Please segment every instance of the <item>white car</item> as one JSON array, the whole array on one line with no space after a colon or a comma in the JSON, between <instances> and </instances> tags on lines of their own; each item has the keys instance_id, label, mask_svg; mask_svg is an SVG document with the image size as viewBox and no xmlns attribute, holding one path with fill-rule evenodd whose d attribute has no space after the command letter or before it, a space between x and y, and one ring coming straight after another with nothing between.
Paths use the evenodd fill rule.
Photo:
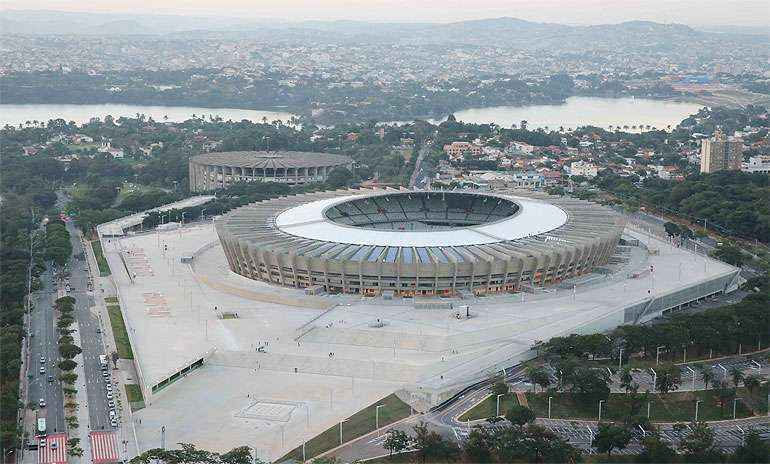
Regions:
<instances>
[{"instance_id":1,"label":"white car","mask_svg":"<svg viewBox=\"0 0 770 464\"><path fill-rule=\"evenodd\" d=\"M44 399L41 398L39 401L39 407L42 408L46 407L46 403Z\"/></svg>"},{"instance_id":2,"label":"white car","mask_svg":"<svg viewBox=\"0 0 770 464\"><path fill-rule=\"evenodd\" d=\"M46 358L42 355L40 357L40 363L43 364L46 362Z\"/></svg>"},{"instance_id":3,"label":"white car","mask_svg":"<svg viewBox=\"0 0 770 464\"><path fill-rule=\"evenodd\" d=\"M44 438L40 438L38 446L42 448L46 447L46 439Z\"/></svg>"},{"instance_id":4,"label":"white car","mask_svg":"<svg viewBox=\"0 0 770 464\"><path fill-rule=\"evenodd\" d=\"M113 428L117 428L118 426L117 420L116 419L112 419L110 422L110 423Z\"/></svg>"},{"instance_id":5,"label":"white car","mask_svg":"<svg viewBox=\"0 0 770 464\"><path fill-rule=\"evenodd\" d=\"M111 392L107 392L106 397L108 400L112 400L113 398L113 396Z\"/></svg>"}]
</instances>

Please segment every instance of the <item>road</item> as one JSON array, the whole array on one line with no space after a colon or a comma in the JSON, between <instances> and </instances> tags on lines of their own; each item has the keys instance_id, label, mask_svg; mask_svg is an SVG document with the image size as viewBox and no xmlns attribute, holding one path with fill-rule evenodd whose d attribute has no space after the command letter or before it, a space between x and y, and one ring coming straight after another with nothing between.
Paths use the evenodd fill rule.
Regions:
<instances>
[{"instance_id":1,"label":"road","mask_svg":"<svg viewBox=\"0 0 770 464\"><path fill-rule=\"evenodd\" d=\"M28 401L37 405L40 399L44 400L46 405L40 413L46 415L47 427L49 432L60 432L66 429L62 387L59 377L60 372L56 365L59 359L58 346L58 338L55 325L56 319L53 308L54 302L58 297L52 266L49 264L40 278L44 284L44 288L32 295L33 309L30 316L30 345L28 369ZM44 373L40 372L40 367L44 367ZM41 363L41 356L46 361Z\"/></svg>"},{"instance_id":2,"label":"road","mask_svg":"<svg viewBox=\"0 0 770 464\"><path fill-rule=\"evenodd\" d=\"M423 160L430 150L430 146L426 144L420 148L417 159L415 163L415 168L410 178L409 188L422 187L426 184L427 180L423 169L421 165Z\"/></svg>"},{"instance_id":3,"label":"road","mask_svg":"<svg viewBox=\"0 0 770 464\"><path fill-rule=\"evenodd\" d=\"M68 220L66 229L70 232L73 251L73 257L71 261L69 281L72 289L69 295L76 299L75 315L79 325L83 363L85 374L88 399L88 407L90 421L89 428L93 430L111 430L109 416L109 408L106 393L105 379L103 376L99 356L105 354L99 317L98 313L93 309L95 305L93 293L90 289L90 275L82 244L78 232L72 222Z\"/></svg>"}]
</instances>

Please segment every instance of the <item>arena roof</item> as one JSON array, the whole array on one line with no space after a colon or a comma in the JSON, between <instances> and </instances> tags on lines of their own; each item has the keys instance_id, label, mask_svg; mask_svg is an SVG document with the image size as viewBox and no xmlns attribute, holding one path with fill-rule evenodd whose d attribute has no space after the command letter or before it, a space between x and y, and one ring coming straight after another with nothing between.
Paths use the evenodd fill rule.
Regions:
<instances>
[{"instance_id":1,"label":"arena roof","mask_svg":"<svg viewBox=\"0 0 770 464\"><path fill-rule=\"evenodd\" d=\"M193 157L191 161L196 164L222 166L255 168L262 169L291 168L335 166L349 164L353 162L349 156L312 152L282 151L234 151L230 152L220 152L204 154Z\"/></svg>"},{"instance_id":2,"label":"arena roof","mask_svg":"<svg viewBox=\"0 0 770 464\"><path fill-rule=\"evenodd\" d=\"M336 242L358 245L414 247L479 245L514 240L547 232L565 224L568 217L565 211L554 205L536 200L517 197L500 197L511 200L518 204L519 208L515 214L499 221L474 226L443 230L405 231L407 230L375 230L344 225L333 222L324 216L324 211L331 207L360 197L358 194L309 202L286 210L277 216L275 223L278 228L289 234L310 239L328 241L330 237Z\"/></svg>"}]
</instances>

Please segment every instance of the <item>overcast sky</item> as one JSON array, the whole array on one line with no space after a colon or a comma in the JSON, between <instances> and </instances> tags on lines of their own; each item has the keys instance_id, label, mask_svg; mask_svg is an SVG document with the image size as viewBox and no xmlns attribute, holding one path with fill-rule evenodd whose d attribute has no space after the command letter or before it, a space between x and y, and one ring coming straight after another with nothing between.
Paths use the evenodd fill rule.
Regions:
<instances>
[{"instance_id":1,"label":"overcast sky","mask_svg":"<svg viewBox=\"0 0 770 464\"><path fill-rule=\"evenodd\" d=\"M348 19L378 21L417 21L440 22L507 16L537 21L578 24L597 24L639 19L695 25L725 25L770 26L770 0L215 0L2 0L3 9L38 9L101 12L162 13L248 17L258 18L313 19Z\"/></svg>"}]
</instances>

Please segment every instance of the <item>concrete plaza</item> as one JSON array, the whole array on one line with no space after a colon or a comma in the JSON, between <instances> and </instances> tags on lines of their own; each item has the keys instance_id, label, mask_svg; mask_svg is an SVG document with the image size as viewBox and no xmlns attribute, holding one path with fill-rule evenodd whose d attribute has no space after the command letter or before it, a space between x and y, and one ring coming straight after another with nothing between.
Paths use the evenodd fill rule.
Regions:
<instances>
[{"instance_id":1,"label":"concrete plaza","mask_svg":"<svg viewBox=\"0 0 770 464\"><path fill-rule=\"evenodd\" d=\"M161 427L165 427L165 444L184 442L219 451L246 444L258 449L261 458L272 459L392 392L421 409L437 404L471 382L531 356L533 344L557 335L609 329L624 323L642 322L680 304L736 287L737 269L629 228L624 238L640 241L638 246L620 246L613 264L590 275L533 293L452 300L453 309L419 309L411 299L393 300L362 298L356 295L308 296L301 291L252 281L230 272L211 223L196 223L176 230L102 239L132 343L147 407L133 415L141 450L161 446ZM465 318L466 304L471 317Z\"/></svg>"}]
</instances>

